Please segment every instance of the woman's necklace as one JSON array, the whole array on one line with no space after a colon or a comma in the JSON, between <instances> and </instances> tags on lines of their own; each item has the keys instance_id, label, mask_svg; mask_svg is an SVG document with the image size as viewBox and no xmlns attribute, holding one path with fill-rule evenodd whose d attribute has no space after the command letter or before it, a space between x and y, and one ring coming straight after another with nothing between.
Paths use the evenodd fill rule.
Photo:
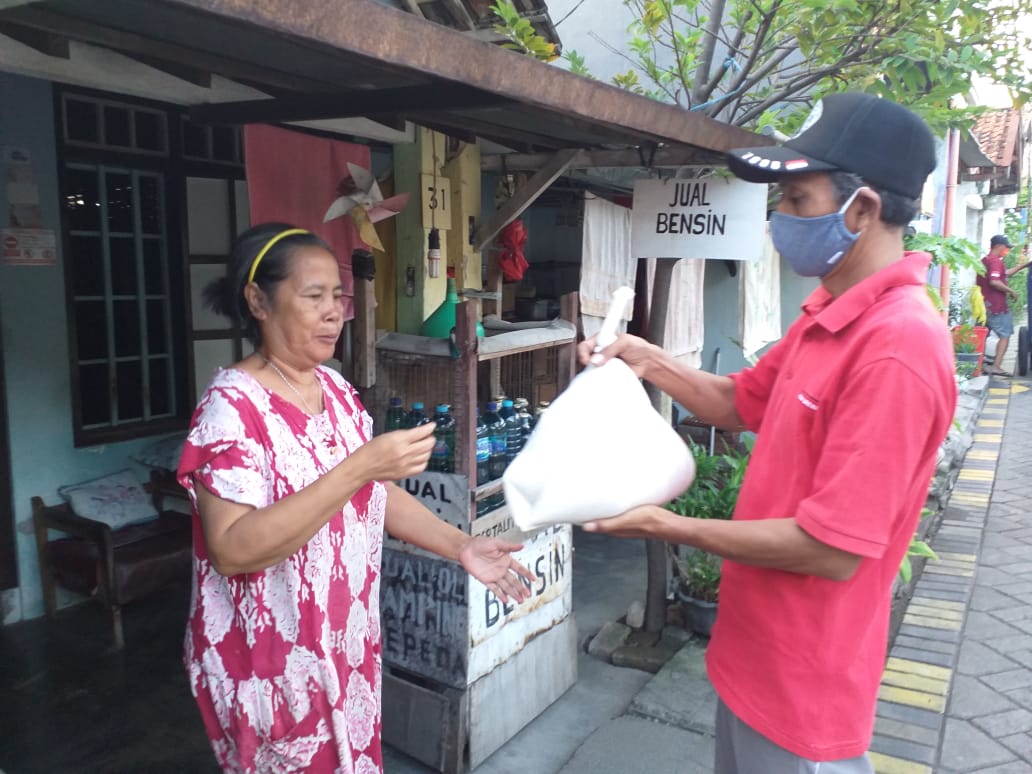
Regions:
<instances>
[{"instance_id":1,"label":"woman's necklace","mask_svg":"<svg viewBox=\"0 0 1032 774\"><path fill-rule=\"evenodd\" d=\"M314 415L320 413L313 410L300 392L278 367L270 360L262 354L258 353L265 363L270 366L279 376L286 385L299 399L309 414Z\"/></svg>"}]
</instances>

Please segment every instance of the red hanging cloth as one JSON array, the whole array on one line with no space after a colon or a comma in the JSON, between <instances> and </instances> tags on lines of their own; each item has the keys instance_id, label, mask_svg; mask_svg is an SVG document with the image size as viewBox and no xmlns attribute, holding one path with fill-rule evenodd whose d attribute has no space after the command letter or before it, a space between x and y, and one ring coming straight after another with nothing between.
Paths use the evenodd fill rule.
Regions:
<instances>
[{"instance_id":1,"label":"red hanging cloth","mask_svg":"<svg viewBox=\"0 0 1032 774\"><path fill-rule=\"evenodd\" d=\"M527 241L528 235L526 229L521 220L516 219L503 228L496 238L496 243L501 249L498 263L505 279L509 281L518 281L522 279L528 266L523 253L523 248Z\"/></svg>"}]
</instances>

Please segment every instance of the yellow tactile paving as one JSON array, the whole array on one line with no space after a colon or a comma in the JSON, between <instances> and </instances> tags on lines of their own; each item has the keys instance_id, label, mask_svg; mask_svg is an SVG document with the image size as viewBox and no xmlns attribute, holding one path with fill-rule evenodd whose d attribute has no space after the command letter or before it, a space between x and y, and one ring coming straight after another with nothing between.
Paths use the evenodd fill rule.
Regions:
<instances>
[{"instance_id":1,"label":"yellow tactile paving","mask_svg":"<svg viewBox=\"0 0 1032 774\"><path fill-rule=\"evenodd\" d=\"M1027 391L1032 388L1026 385L1018 384L1014 383L1016 384L1012 384L1010 390L1011 394L1019 394Z\"/></svg>"},{"instance_id":2,"label":"yellow tactile paving","mask_svg":"<svg viewBox=\"0 0 1032 774\"><path fill-rule=\"evenodd\" d=\"M953 674L952 669L911 659L889 657L886 662L879 692L880 700L943 713ZM978 491L994 481L999 452L996 448L969 450L950 500L960 506L988 507L990 500L989 493ZM962 627L966 612L965 603L914 595L907 607L903 618L905 623L939 630L956 631ZM990 388L987 404L976 426L975 441L992 447L1002 445L1002 432L1009 395L1017 391L1014 384L1007 388ZM926 564L925 573L957 577L972 577L977 564L977 555L957 552L938 552L939 560ZM869 756L876 774L933 774L933 769L926 764L872 751ZM978 466L970 463L989 463ZM1022 386L1020 392L1030 388Z\"/></svg>"},{"instance_id":3,"label":"yellow tactile paving","mask_svg":"<svg viewBox=\"0 0 1032 774\"><path fill-rule=\"evenodd\" d=\"M959 473L958 480L981 481L993 481L996 471L990 470L964 467Z\"/></svg>"},{"instance_id":4,"label":"yellow tactile paving","mask_svg":"<svg viewBox=\"0 0 1032 774\"><path fill-rule=\"evenodd\" d=\"M896 657L889 657L886 663L886 670L890 669L897 672L907 672L937 679L944 680L949 680L952 675L952 670L948 668L913 660Z\"/></svg>"},{"instance_id":5,"label":"yellow tactile paving","mask_svg":"<svg viewBox=\"0 0 1032 774\"><path fill-rule=\"evenodd\" d=\"M919 604L912 600L907 608L907 613L928 618L938 618L944 621L951 621L959 623L963 621L963 611L947 610Z\"/></svg>"},{"instance_id":6,"label":"yellow tactile paving","mask_svg":"<svg viewBox=\"0 0 1032 774\"><path fill-rule=\"evenodd\" d=\"M882 685L909 689L939 696L946 696L949 686L949 681L932 678L900 672L886 671L882 679Z\"/></svg>"},{"instance_id":7,"label":"yellow tactile paving","mask_svg":"<svg viewBox=\"0 0 1032 774\"><path fill-rule=\"evenodd\" d=\"M903 622L911 625L950 631L958 631L961 627L961 622L948 620L937 617L930 617L917 614L908 613L904 615Z\"/></svg>"},{"instance_id":8,"label":"yellow tactile paving","mask_svg":"<svg viewBox=\"0 0 1032 774\"><path fill-rule=\"evenodd\" d=\"M893 686L882 685L879 690L878 697L882 700L929 710L941 713L945 708L945 697L924 692Z\"/></svg>"},{"instance_id":9,"label":"yellow tactile paving","mask_svg":"<svg viewBox=\"0 0 1032 774\"><path fill-rule=\"evenodd\" d=\"M942 551L937 553L940 559L945 560L961 561L966 562L973 563L977 561L977 556L973 554L966 554ZM955 606L959 609L965 609L962 603L945 600L935 600L947 605Z\"/></svg>"},{"instance_id":10,"label":"yellow tactile paving","mask_svg":"<svg viewBox=\"0 0 1032 774\"><path fill-rule=\"evenodd\" d=\"M962 569L972 569L976 563L970 559L959 559L940 556L937 565L940 566L957 568Z\"/></svg>"},{"instance_id":11,"label":"yellow tactile paving","mask_svg":"<svg viewBox=\"0 0 1032 774\"><path fill-rule=\"evenodd\" d=\"M929 766L911 761L871 751L868 755L876 774L932 774L932 770Z\"/></svg>"},{"instance_id":12,"label":"yellow tactile paving","mask_svg":"<svg viewBox=\"0 0 1032 774\"><path fill-rule=\"evenodd\" d=\"M970 492L961 492L955 491L951 496L951 501L955 501L959 504L966 505L977 505L988 506L990 497L986 494L981 494Z\"/></svg>"},{"instance_id":13,"label":"yellow tactile paving","mask_svg":"<svg viewBox=\"0 0 1032 774\"><path fill-rule=\"evenodd\" d=\"M972 577L974 570L943 566L938 563L929 563L925 568L924 572L935 574L940 574L961 577Z\"/></svg>"},{"instance_id":14,"label":"yellow tactile paving","mask_svg":"<svg viewBox=\"0 0 1032 774\"><path fill-rule=\"evenodd\" d=\"M980 450L970 449L966 455L966 459L976 461L990 461L994 463L999 459L999 452L994 450Z\"/></svg>"},{"instance_id":15,"label":"yellow tactile paving","mask_svg":"<svg viewBox=\"0 0 1032 774\"><path fill-rule=\"evenodd\" d=\"M911 600L911 604L918 604L923 606L923 607L949 611L954 611L963 613L966 610L965 603L947 600L942 600L916 595Z\"/></svg>"}]
</instances>

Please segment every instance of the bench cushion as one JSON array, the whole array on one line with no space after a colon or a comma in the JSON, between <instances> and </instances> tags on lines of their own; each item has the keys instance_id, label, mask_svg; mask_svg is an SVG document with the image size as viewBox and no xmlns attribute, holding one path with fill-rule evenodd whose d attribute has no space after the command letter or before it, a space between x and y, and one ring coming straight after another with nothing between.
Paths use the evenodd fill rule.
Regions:
<instances>
[{"instance_id":1,"label":"bench cushion","mask_svg":"<svg viewBox=\"0 0 1032 774\"><path fill-rule=\"evenodd\" d=\"M69 504L73 512L82 517L107 524L114 531L127 526L157 519L158 513L148 495L131 470L127 469L82 483L61 487L58 491Z\"/></svg>"}]
</instances>

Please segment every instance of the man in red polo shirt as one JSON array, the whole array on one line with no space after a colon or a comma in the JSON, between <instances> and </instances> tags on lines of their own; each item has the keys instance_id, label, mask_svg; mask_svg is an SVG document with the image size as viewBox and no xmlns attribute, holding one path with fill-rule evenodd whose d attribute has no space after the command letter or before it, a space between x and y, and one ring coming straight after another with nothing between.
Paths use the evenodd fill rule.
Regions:
<instances>
[{"instance_id":1,"label":"man in red polo shirt","mask_svg":"<svg viewBox=\"0 0 1032 774\"><path fill-rule=\"evenodd\" d=\"M903 252L903 228L916 214L924 181L935 165L934 139L923 121L904 107L869 95L848 93L825 96L796 136L782 146L734 150L727 155L731 171L749 182L778 182L782 196L770 224L774 246L799 274L819 277L822 285L803 303L801 316L755 367L724 377L685 367L654 346L626 334L600 354L592 355L593 340L580 345L581 360L599 363L616 356L705 421L721 427L753 429L758 436L732 521L683 518L651 505L585 527L596 532L658 539L697 547L724 556L718 615L707 652L707 671L719 697L716 767L718 774L817 771L839 774L872 771L866 752L872 735L878 688L885 661L892 584L916 528L941 443L953 418L956 400L951 339L947 327L931 305L924 287L930 256Z\"/></svg>"},{"instance_id":2,"label":"man in red polo shirt","mask_svg":"<svg viewBox=\"0 0 1032 774\"><path fill-rule=\"evenodd\" d=\"M982 260L986 273L977 277L976 282L982 291L987 311L987 326L997 335L998 339L991 374L1009 377L1013 374L1003 370L1002 365L1009 341L1014 329L1013 320L1009 307L1009 298L1017 298L1017 293L1009 287L1007 278L1029 266L1027 262L1008 269L1004 260L1012 248L1010 241L1005 235L994 235L990 241L990 251Z\"/></svg>"}]
</instances>

